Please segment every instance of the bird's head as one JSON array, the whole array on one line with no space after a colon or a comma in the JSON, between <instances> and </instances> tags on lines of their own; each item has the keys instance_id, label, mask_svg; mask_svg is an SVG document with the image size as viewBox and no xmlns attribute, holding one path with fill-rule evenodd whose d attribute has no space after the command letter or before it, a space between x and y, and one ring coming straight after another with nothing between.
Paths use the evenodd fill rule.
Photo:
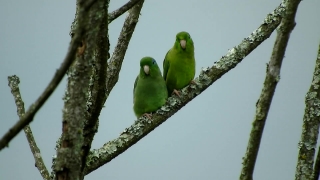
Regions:
<instances>
[{"instance_id":1,"label":"bird's head","mask_svg":"<svg viewBox=\"0 0 320 180\"><path fill-rule=\"evenodd\" d=\"M176 38L175 47L184 51L193 48L193 41L189 33L184 31L180 32L176 35Z\"/></svg>"},{"instance_id":2,"label":"bird's head","mask_svg":"<svg viewBox=\"0 0 320 180\"><path fill-rule=\"evenodd\" d=\"M156 61L151 57L145 57L141 59L140 64L141 69L140 72L144 74L146 76L153 76L155 73L160 71Z\"/></svg>"}]
</instances>

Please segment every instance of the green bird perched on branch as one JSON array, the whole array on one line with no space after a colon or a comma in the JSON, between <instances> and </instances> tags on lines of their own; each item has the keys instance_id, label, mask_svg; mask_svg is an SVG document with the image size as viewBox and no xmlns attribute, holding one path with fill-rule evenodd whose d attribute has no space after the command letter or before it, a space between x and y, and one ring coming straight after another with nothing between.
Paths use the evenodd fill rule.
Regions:
<instances>
[{"instance_id":1,"label":"green bird perched on branch","mask_svg":"<svg viewBox=\"0 0 320 180\"><path fill-rule=\"evenodd\" d=\"M194 48L194 44L192 38L188 32L179 32L176 36L176 40L173 46L167 53L163 62L163 76L166 82L167 87L169 95L174 93L180 96L179 91L176 91L183 88L189 84L195 82L193 81L195 74L195 65Z\"/></svg>"},{"instance_id":2,"label":"green bird perched on branch","mask_svg":"<svg viewBox=\"0 0 320 180\"><path fill-rule=\"evenodd\" d=\"M144 115L151 119L151 112L155 111L165 104L167 97L168 99L168 94L166 84L161 74L161 72L155 60L151 57L143 57L140 62L140 72L136 79L134 84L133 97L133 101L134 105L133 107L135 114L138 118Z\"/></svg>"}]
</instances>

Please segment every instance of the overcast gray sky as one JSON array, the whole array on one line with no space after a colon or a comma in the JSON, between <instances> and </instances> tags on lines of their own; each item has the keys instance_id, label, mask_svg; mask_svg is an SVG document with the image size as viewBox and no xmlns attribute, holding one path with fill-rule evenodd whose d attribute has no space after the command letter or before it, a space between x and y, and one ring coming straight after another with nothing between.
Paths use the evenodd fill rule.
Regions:
<instances>
[{"instance_id":1,"label":"overcast gray sky","mask_svg":"<svg viewBox=\"0 0 320 180\"><path fill-rule=\"evenodd\" d=\"M86 176L86 180L101 179L123 180L128 179L140 180L149 179L159 180L166 179L171 180L182 179L186 180L203 179L238 179L242 165L242 158L245 153L255 109L255 104L260 94L265 74L266 64L269 60L275 37L275 33L247 57L234 69L221 78L203 93L183 108L166 122L132 147L106 165ZM144 4L139 21L125 57L119 81L113 90L101 113L99 130L93 142L93 148L98 148L108 141L118 137L119 133L134 122L135 118L132 108L132 92L134 80L139 70L139 60L145 56L153 56L161 65L167 51L172 47L177 31L188 31L193 39L195 46L197 77L201 68L210 66L234 46L238 44L261 24L264 18L280 4L281 0L226 0L222 1L196 0L173 0L169 2L148 0ZM0 8L0 108L0 137L18 120L13 98L7 85L7 76L15 74L19 76L21 81L20 88L26 109L37 99L49 82L65 56L70 40L69 33L75 10L75 0L63 1L6 1L2 0ZM315 63L317 49L320 41L320 0L308 0L300 3L296 19L297 25L291 35L281 73L281 79L275 94L267 121L253 178L260 180L294 179L294 176L304 108L304 97L309 88ZM65 79L37 114L31 126L47 168L51 170L52 157L55 153L55 142L60 135L63 103L62 98L66 85ZM25 136L22 132L11 142L9 147L0 152L0 179L18 180L23 179L42 179L34 165L34 161ZM125 16L125 14L110 24L111 54L117 41ZM114 10L128 0L111 0L110 10Z\"/></svg>"}]
</instances>

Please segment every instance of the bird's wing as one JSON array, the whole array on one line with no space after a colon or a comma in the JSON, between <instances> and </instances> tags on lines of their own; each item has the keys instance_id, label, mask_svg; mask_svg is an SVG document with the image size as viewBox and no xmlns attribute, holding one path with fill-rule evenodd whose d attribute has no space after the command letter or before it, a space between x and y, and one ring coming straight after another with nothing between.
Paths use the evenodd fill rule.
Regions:
<instances>
[{"instance_id":1,"label":"bird's wing","mask_svg":"<svg viewBox=\"0 0 320 180\"><path fill-rule=\"evenodd\" d=\"M169 50L166 55L163 62L163 77L165 81L167 76L167 75L169 68L170 64L168 58L168 53L171 51Z\"/></svg>"},{"instance_id":2,"label":"bird's wing","mask_svg":"<svg viewBox=\"0 0 320 180\"><path fill-rule=\"evenodd\" d=\"M134 84L133 93L133 103L134 101L134 97L135 99L134 94L137 83L139 79L139 75L138 75L135 80Z\"/></svg>"}]
</instances>

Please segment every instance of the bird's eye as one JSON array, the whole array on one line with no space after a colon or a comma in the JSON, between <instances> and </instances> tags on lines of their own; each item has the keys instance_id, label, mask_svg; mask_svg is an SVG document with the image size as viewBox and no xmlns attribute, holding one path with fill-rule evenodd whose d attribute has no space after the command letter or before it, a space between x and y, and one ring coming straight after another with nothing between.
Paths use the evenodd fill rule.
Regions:
<instances>
[{"instance_id":1,"label":"bird's eye","mask_svg":"<svg viewBox=\"0 0 320 180\"><path fill-rule=\"evenodd\" d=\"M154 64L156 64L156 61L154 60L151 62Z\"/></svg>"}]
</instances>

